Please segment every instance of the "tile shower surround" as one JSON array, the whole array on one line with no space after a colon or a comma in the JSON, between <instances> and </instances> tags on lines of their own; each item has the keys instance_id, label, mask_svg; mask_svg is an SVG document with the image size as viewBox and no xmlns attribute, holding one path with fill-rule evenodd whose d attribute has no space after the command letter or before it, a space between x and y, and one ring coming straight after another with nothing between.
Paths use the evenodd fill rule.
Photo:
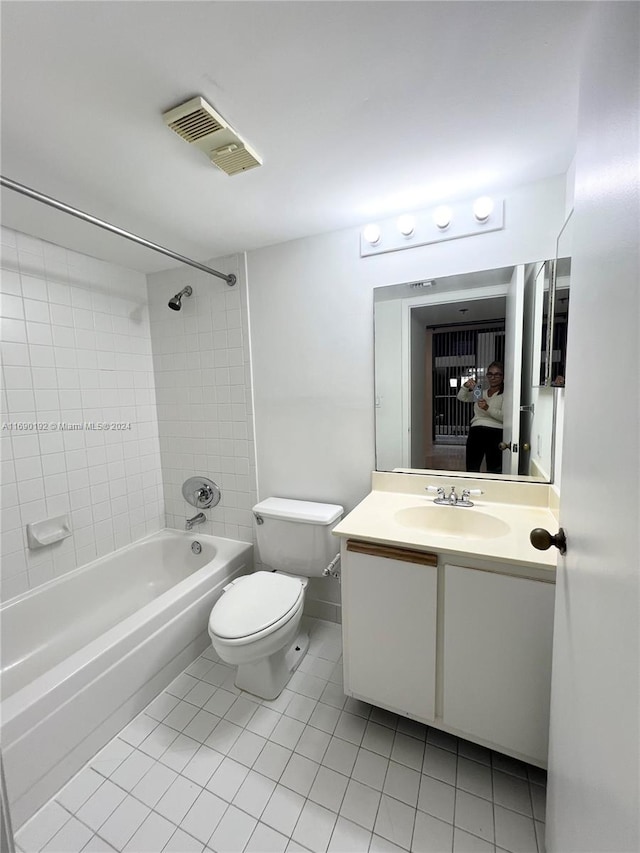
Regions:
<instances>
[{"instance_id":1,"label":"tile shower surround","mask_svg":"<svg viewBox=\"0 0 640 853\"><path fill-rule=\"evenodd\" d=\"M343 695L340 629L337 625L307 618L310 631L310 650L282 694L274 701L263 701L234 687L235 670L220 663L211 647L195 661L35 816L16 833L17 848L24 853L74 853L81 850L163 853L275 853L301 851L341 853L544 853L545 772L478 746Z\"/></svg>"},{"instance_id":2,"label":"tile shower surround","mask_svg":"<svg viewBox=\"0 0 640 853\"><path fill-rule=\"evenodd\" d=\"M105 432L96 430L19 432L0 429L0 450L2 462L2 597L6 600L164 527L160 458L145 276L4 228L0 232L2 248L2 274L0 278L2 358L2 421L43 422L131 422L131 430ZM73 536L53 546L30 552L26 547L25 524L65 513L71 516Z\"/></svg>"},{"instance_id":3,"label":"tile shower surround","mask_svg":"<svg viewBox=\"0 0 640 853\"><path fill-rule=\"evenodd\" d=\"M232 288L223 280L188 267L148 275L148 290L166 519L167 526L184 529L185 519L198 511L185 501L181 492L182 483L191 476L201 474L215 481L223 492L219 506L206 511L208 521L197 528L203 532L244 541L253 541L253 518L251 510L257 499L250 366L246 278L241 255L209 261L210 266L224 273L233 272L239 280ZM193 288L192 297L183 297L181 311L168 309L168 300L187 285Z\"/></svg>"}]
</instances>

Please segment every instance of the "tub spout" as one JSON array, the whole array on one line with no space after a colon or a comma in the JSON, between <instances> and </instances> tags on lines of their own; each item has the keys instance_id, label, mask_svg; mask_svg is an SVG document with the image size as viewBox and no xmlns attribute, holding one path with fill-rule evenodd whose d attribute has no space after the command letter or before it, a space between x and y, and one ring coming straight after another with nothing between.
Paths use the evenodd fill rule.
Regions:
<instances>
[{"instance_id":1,"label":"tub spout","mask_svg":"<svg viewBox=\"0 0 640 853\"><path fill-rule=\"evenodd\" d=\"M191 519L187 519L185 523L185 528L190 531L194 526L194 525L202 523L206 521L206 517L204 513L200 512Z\"/></svg>"}]
</instances>

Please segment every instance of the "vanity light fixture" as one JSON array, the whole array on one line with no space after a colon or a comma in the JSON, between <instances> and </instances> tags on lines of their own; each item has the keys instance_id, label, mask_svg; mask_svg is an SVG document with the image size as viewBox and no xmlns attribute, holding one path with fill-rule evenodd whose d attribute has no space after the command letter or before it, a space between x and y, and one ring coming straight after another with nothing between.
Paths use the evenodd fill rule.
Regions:
<instances>
[{"instance_id":1,"label":"vanity light fixture","mask_svg":"<svg viewBox=\"0 0 640 853\"><path fill-rule=\"evenodd\" d=\"M379 244L381 239L381 231L378 225L374 224L368 224L363 230L363 237L371 246L375 246Z\"/></svg>"},{"instance_id":2,"label":"vanity light fixture","mask_svg":"<svg viewBox=\"0 0 640 853\"><path fill-rule=\"evenodd\" d=\"M494 208L494 203L492 198L487 196L477 198L473 205L473 213L476 220L482 223L486 222L489 218Z\"/></svg>"},{"instance_id":3,"label":"vanity light fixture","mask_svg":"<svg viewBox=\"0 0 640 853\"><path fill-rule=\"evenodd\" d=\"M398 217L397 224L398 229L403 236L407 238L411 237L415 232L416 221L414 216L407 214Z\"/></svg>"},{"instance_id":4,"label":"vanity light fixture","mask_svg":"<svg viewBox=\"0 0 640 853\"><path fill-rule=\"evenodd\" d=\"M451 223L453 216L453 212L449 206L440 206L434 211L433 220L438 229L443 230L447 229Z\"/></svg>"}]
</instances>

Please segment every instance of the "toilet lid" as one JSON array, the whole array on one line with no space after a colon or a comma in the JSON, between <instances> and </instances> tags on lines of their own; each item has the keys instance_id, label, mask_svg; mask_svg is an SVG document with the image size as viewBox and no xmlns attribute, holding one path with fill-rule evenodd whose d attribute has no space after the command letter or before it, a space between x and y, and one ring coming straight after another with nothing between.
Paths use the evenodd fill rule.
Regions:
<instances>
[{"instance_id":1,"label":"toilet lid","mask_svg":"<svg viewBox=\"0 0 640 853\"><path fill-rule=\"evenodd\" d=\"M260 632L282 619L299 601L303 593L303 583L298 579L271 572L260 571L240 578L223 594L212 610L209 625L212 632L221 638L238 639Z\"/></svg>"}]
</instances>

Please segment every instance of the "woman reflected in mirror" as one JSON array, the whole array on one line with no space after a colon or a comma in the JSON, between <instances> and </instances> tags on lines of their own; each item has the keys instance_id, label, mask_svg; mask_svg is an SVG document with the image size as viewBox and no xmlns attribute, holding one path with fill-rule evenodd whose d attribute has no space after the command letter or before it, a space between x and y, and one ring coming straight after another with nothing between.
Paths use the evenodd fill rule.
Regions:
<instances>
[{"instance_id":1,"label":"woman reflected in mirror","mask_svg":"<svg viewBox=\"0 0 640 853\"><path fill-rule=\"evenodd\" d=\"M503 410L504 372L502 363L494 361L489 365L485 374L489 385L488 389L483 390L474 378L468 379L460 389L457 395L458 400L475 404L466 445L466 472L479 472L484 459L487 473L502 474L502 451L499 446L503 436Z\"/></svg>"}]
</instances>

